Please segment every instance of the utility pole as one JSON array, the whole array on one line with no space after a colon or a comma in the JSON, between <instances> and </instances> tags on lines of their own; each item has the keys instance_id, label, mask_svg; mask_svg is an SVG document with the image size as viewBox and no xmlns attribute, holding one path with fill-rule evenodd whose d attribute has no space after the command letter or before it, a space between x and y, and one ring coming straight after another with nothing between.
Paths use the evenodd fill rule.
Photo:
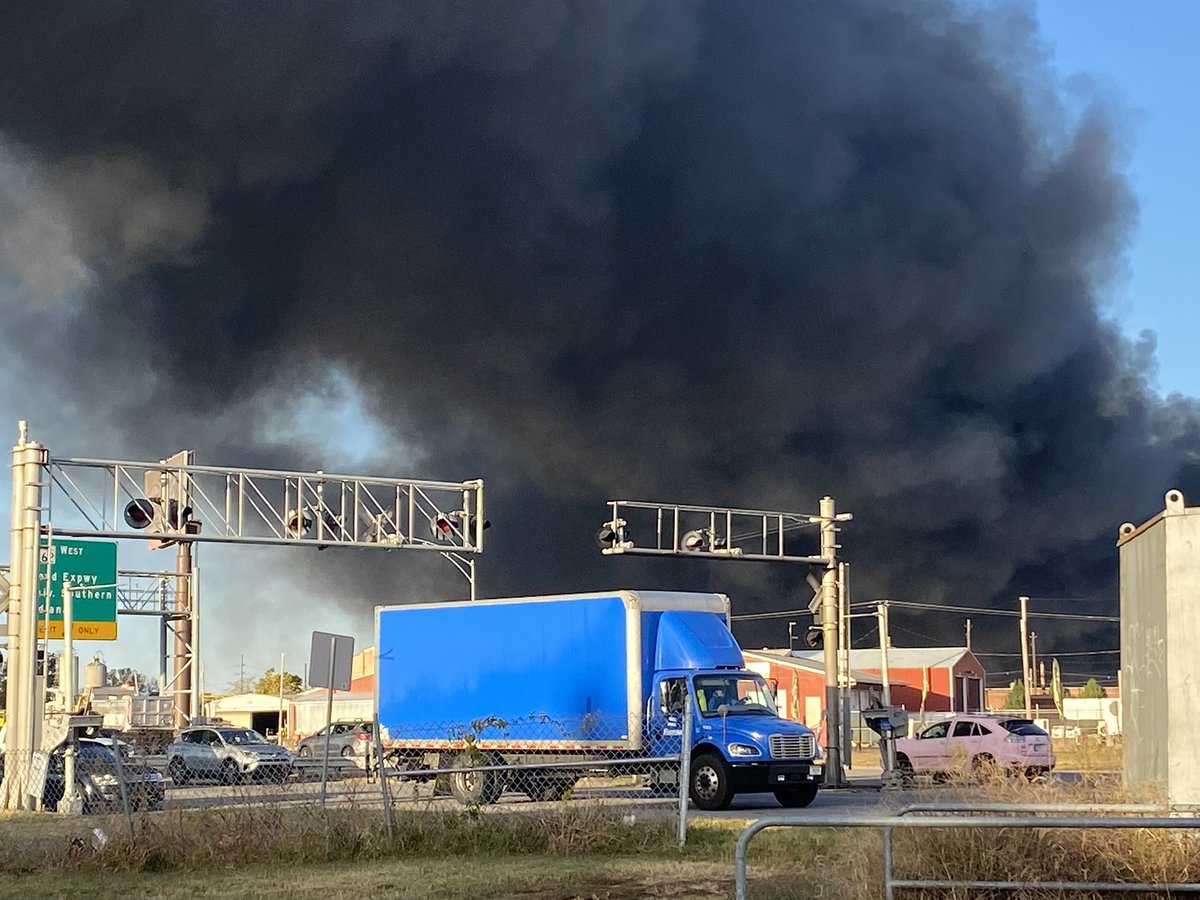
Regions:
<instances>
[{"instance_id":1,"label":"utility pole","mask_svg":"<svg viewBox=\"0 0 1200 900\"><path fill-rule=\"evenodd\" d=\"M240 656L240 662L238 686L238 692L244 692L245 688L245 673L244 654Z\"/></svg>"},{"instance_id":2,"label":"utility pole","mask_svg":"<svg viewBox=\"0 0 1200 900\"><path fill-rule=\"evenodd\" d=\"M881 671L883 694L883 706L890 709L891 704L889 658L888 653L890 645L888 606L886 602L877 603L876 611L880 641L881 661ZM886 770L892 773L895 769L895 748L894 741L886 740L884 744L886 748Z\"/></svg>"},{"instance_id":3,"label":"utility pole","mask_svg":"<svg viewBox=\"0 0 1200 900\"><path fill-rule=\"evenodd\" d=\"M1022 665L1022 677L1024 692L1026 718L1032 719L1032 684L1029 655L1028 632L1028 597L1023 595L1019 598L1020 608L1020 620L1019 624L1021 645Z\"/></svg>"}]
</instances>

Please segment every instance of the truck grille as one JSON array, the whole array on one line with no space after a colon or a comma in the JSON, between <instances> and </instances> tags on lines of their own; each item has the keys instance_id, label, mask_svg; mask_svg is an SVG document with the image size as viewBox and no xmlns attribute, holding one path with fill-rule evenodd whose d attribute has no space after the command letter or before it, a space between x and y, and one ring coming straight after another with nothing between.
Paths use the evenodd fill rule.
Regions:
<instances>
[{"instance_id":1,"label":"truck grille","mask_svg":"<svg viewBox=\"0 0 1200 900\"><path fill-rule=\"evenodd\" d=\"M769 744L771 756L778 759L810 759L814 756L815 746L815 739L813 735L783 735L778 734L769 736Z\"/></svg>"}]
</instances>

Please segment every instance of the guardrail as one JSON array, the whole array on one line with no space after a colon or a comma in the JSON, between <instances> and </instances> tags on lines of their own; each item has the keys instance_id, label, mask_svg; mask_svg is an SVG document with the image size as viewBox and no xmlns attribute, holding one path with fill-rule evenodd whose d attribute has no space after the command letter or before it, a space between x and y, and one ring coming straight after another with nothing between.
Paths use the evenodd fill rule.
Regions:
<instances>
[{"instance_id":1,"label":"guardrail","mask_svg":"<svg viewBox=\"0 0 1200 900\"><path fill-rule=\"evenodd\" d=\"M888 816L807 815L802 818L766 817L747 826L738 838L735 853L736 900L747 900L747 850L753 837L767 828L794 827L879 828L883 834L883 873L885 898L894 900L896 889L946 889L967 888L1014 891L1030 888L1065 891L1099 890L1128 893L1165 892L1200 894L1200 883L1094 882L1057 881L1053 882L911 879L899 879L894 876L892 834L894 828L1064 828L1200 830L1200 817L1159 815L1140 818L1135 814L1165 813L1161 807L1139 804L995 804L918 803L909 805ZM1083 815L1084 811L1126 813L1122 816ZM908 818L910 813L940 813L933 816ZM1035 813L1076 813L1072 815L1039 815Z\"/></svg>"}]
</instances>

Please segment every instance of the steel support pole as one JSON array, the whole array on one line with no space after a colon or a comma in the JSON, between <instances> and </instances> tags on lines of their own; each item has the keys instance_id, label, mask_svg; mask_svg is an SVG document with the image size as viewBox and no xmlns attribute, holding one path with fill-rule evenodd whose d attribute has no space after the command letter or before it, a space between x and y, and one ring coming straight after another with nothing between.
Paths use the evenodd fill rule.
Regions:
<instances>
[{"instance_id":1,"label":"steel support pole","mask_svg":"<svg viewBox=\"0 0 1200 900\"><path fill-rule=\"evenodd\" d=\"M62 600L63 604L62 619L64 631L63 642L63 659L59 666L60 682L65 681L67 687L64 693L67 697L65 715L69 718L73 710L73 699L70 686L73 679L73 616L74 592L71 585L64 580L62 587ZM74 734L69 730L63 757L64 795L60 803L59 812L66 815L81 815L83 805L77 789L76 766L76 743ZM119 753L120 747L114 742L114 752Z\"/></svg>"},{"instance_id":2,"label":"steel support pole","mask_svg":"<svg viewBox=\"0 0 1200 900\"><path fill-rule=\"evenodd\" d=\"M827 496L820 499L819 510L821 555L825 563L821 584L822 600L822 623L825 678L826 763L824 783L826 787L841 787L846 784L842 765L840 701L838 679L839 630L838 623L838 581L835 504L833 498Z\"/></svg>"},{"instance_id":3,"label":"steel support pole","mask_svg":"<svg viewBox=\"0 0 1200 900\"><path fill-rule=\"evenodd\" d=\"M189 713L191 721L202 715L203 689L201 674L201 641L202 637L200 625L200 568L198 562L198 549L193 543L191 551L191 562L188 581L190 640L190 656L188 662L190 696Z\"/></svg>"},{"instance_id":4,"label":"steel support pole","mask_svg":"<svg viewBox=\"0 0 1200 900\"><path fill-rule=\"evenodd\" d=\"M22 724L21 747L31 751L41 749L42 721L44 713L44 682L39 680L36 673L37 637L36 623L42 491L41 478L41 464L47 457L45 450L35 443L26 441L23 453L23 495L21 552L22 600L26 614L23 618L22 635L22 662L24 685L29 705ZM32 807L31 798L26 797L26 802Z\"/></svg>"},{"instance_id":5,"label":"steel support pole","mask_svg":"<svg viewBox=\"0 0 1200 900\"><path fill-rule=\"evenodd\" d=\"M8 679L5 710L9 748L15 750L19 744L19 735L25 734L24 721L29 691L24 682L23 638L25 628L33 626L33 615L25 616L24 579L21 571L22 555L22 502L24 498L24 480L23 451L25 441L26 423L22 421L19 426L18 442L12 447L11 482L10 555L8 621L9 634L8 659ZM20 781L20 767L11 763L6 769L0 800L0 807L8 809L21 808ZM14 752L9 758L15 761L19 758Z\"/></svg>"},{"instance_id":6,"label":"steel support pole","mask_svg":"<svg viewBox=\"0 0 1200 900\"><path fill-rule=\"evenodd\" d=\"M158 679L160 695L165 695L169 676L169 660L168 639L169 633L168 620L167 581L165 577L159 583L159 607L160 611L159 628L159 672Z\"/></svg>"},{"instance_id":7,"label":"steel support pole","mask_svg":"<svg viewBox=\"0 0 1200 900\"><path fill-rule=\"evenodd\" d=\"M193 649L190 592L189 584L191 572L191 543L186 541L180 541L177 546L175 600L176 616L175 625L174 674L173 683L176 727L181 727L189 721L192 713L192 675L191 666Z\"/></svg>"},{"instance_id":8,"label":"steel support pole","mask_svg":"<svg viewBox=\"0 0 1200 900\"><path fill-rule=\"evenodd\" d=\"M1022 664L1022 676L1026 718L1032 719L1032 681L1030 671L1028 636L1028 597L1022 595L1019 599L1020 605L1020 620L1019 624L1020 632Z\"/></svg>"}]
</instances>

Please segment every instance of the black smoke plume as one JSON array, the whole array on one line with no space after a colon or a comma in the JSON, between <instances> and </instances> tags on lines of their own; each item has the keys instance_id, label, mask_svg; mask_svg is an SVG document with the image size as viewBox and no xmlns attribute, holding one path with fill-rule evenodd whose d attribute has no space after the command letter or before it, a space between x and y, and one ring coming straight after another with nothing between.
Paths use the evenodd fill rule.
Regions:
<instances>
[{"instance_id":1,"label":"black smoke plume","mask_svg":"<svg viewBox=\"0 0 1200 900\"><path fill-rule=\"evenodd\" d=\"M384 439L370 465L386 474L487 479L494 527L481 573L486 594L553 592L621 584L729 588L741 613L806 603L800 572L733 566L603 560L591 541L611 496L808 510L827 492L857 516L842 536L859 600L879 596L1011 607L1017 593L1094 598L1096 612L1115 612L1115 528L1154 512L1168 487L1197 490L1195 403L1154 393L1152 336L1133 344L1104 313L1135 219L1120 121L1102 107L1063 110L1028 8L942 2L416 2L402 3L9 3L0 36L0 268L13 380L46 380L45 359L56 359L55 395L111 429L122 449L155 457L183 441L213 464L338 465L337 444L356 435L329 435L319 454L270 435L261 424L299 395L327 391L330 372L355 384ZM408 598L393 570L355 579L360 597ZM960 615L908 622L933 639L958 640ZM318 561L338 582L367 567L331 552ZM783 643L779 622L746 627L749 643ZM408 448L402 464L387 449L393 439ZM54 418L59 400L27 415Z\"/></svg>"}]
</instances>

